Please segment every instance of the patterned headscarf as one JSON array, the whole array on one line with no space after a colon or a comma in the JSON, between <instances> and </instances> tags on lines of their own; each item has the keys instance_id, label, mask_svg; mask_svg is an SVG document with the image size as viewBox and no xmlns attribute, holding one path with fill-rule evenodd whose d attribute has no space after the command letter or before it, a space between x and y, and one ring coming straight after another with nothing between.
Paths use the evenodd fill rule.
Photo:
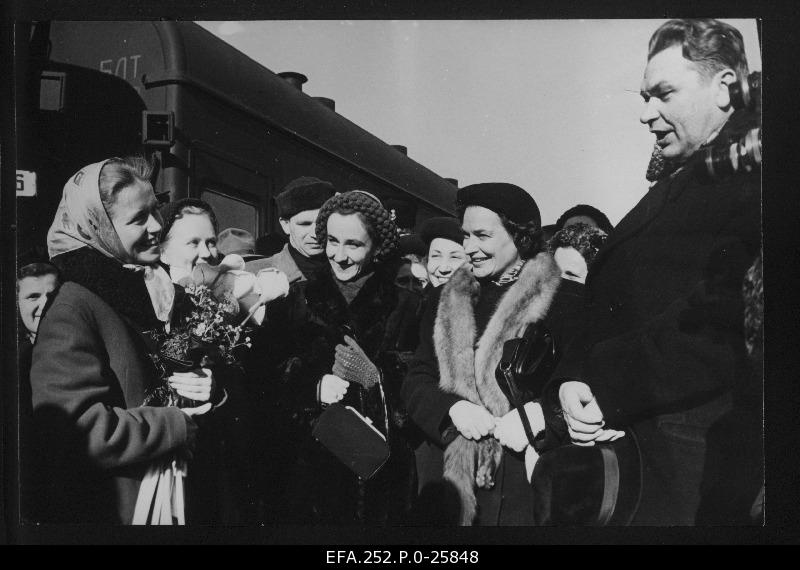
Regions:
<instances>
[{"instance_id":1,"label":"patterned headscarf","mask_svg":"<svg viewBox=\"0 0 800 570\"><path fill-rule=\"evenodd\" d=\"M146 266L127 263L128 255L101 200L99 184L101 170L110 159L106 159L83 168L68 180L63 189L63 195L47 237L48 254L50 258L85 247L90 247L108 257L116 260L126 268L141 274L145 282L156 315L162 322L168 322L170 318L175 294L173 285L167 272L160 265Z\"/></svg>"}]
</instances>

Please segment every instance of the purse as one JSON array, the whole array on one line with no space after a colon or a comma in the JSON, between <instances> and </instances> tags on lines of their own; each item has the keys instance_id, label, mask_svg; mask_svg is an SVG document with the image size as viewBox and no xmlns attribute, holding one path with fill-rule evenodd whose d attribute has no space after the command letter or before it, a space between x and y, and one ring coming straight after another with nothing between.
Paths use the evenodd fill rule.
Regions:
<instances>
[{"instance_id":1,"label":"purse","mask_svg":"<svg viewBox=\"0 0 800 570\"><path fill-rule=\"evenodd\" d=\"M386 437L365 417L352 407L337 402L328 406L320 416L312 432L314 438L363 480L369 480L386 464L390 456L390 449Z\"/></svg>"},{"instance_id":2,"label":"purse","mask_svg":"<svg viewBox=\"0 0 800 570\"><path fill-rule=\"evenodd\" d=\"M495 372L499 385L510 400L516 399L529 401L540 397L556 363L556 347L551 333L541 322L528 324L521 337L511 339L504 343L502 355Z\"/></svg>"}]
</instances>

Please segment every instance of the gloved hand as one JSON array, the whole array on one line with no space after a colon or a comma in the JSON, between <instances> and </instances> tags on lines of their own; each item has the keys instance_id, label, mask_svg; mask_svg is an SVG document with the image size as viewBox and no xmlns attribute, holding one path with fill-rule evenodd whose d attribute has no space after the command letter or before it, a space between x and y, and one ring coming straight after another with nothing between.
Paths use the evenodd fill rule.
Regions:
<instances>
[{"instance_id":1,"label":"gloved hand","mask_svg":"<svg viewBox=\"0 0 800 570\"><path fill-rule=\"evenodd\" d=\"M380 374L379 370L367 356L353 338L346 335L344 338L346 345L336 345L335 360L331 373L350 382L355 382L368 389L374 386L380 380Z\"/></svg>"}]
</instances>

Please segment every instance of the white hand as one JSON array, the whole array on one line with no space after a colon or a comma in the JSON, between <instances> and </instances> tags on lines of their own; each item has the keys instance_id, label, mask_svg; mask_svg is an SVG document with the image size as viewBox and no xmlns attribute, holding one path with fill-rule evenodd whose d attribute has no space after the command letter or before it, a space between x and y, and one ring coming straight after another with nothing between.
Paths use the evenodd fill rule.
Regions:
<instances>
[{"instance_id":1,"label":"white hand","mask_svg":"<svg viewBox=\"0 0 800 570\"><path fill-rule=\"evenodd\" d=\"M168 380L170 387L176 390L177 394L181 396L192 400L205 402L210 400L215 387L213 372L207 368L203 368L188 372L177 372L170 376Z\"/></svg>"},{"instance_id":2,"label":"white hand","mask_svg":"<svg viewBox=\"0 0 800 570\"><path fill-rule=\"evenodd\" d=\"M349 386L349 382L338 377L332 374L326 374L320 381L319 388L320 402L324 404L331 404L339 401L343 398L347 391Z\"/></svg>"},{"instance_id":3,"label":"white hand","mask_svg":"<svg viewBox=\"0 0 800 570\"><path fill-rule=\"evenodd\" d=\"M469 439L479 440L490 433L494 427L496 418L487 410L483 407L472 403L466 400L461 400L455 404L450 408L449 413L454 425L463 436Z\"/></svg>"}]
</instances>

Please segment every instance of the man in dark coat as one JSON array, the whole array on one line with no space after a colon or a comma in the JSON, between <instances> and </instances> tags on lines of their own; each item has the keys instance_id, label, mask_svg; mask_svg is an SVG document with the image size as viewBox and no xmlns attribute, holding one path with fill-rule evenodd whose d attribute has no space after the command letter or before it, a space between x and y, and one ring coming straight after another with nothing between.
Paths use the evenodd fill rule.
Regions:
<instances>
[{"instance_id":1,"label":"man in dark coat","mask_svg":"<svg viewBox=\"0 0 800 570\"><path fill-rule=\"evenodd\" d=\"M275 268L286 274L290 284L306 280L316 271L324 267L327 263L324 254L324 245L319 244L315 236L315 224L319 210L323 203L335 193L334 186L329 182L312 177L300 177L290 182L275 198L281 227L289 238L289 242L276 254L264 259L248 261L245 266L246 270L257 274L261 270L267 268Z\"/></svg>"},{"instance_id":2,"label":"man in dark coat","mask_svg":"<svg viewBox=\"0 0 800 570\"><path fill-rule=\"evenodd\" d=\"M755 117L733 108L729 88L734 81L746 81L748 73L741 34L729 25L713 20L673 20L660 27L651 38L642 91L646 106L640 120L654 133L665 164L647 195L620 221L590 270L587 282L587 317L584 328L556 369L551 394L557 393L572 442L592 443L604 425L634 431L642 451L643 491L634 524L667 525L695 524L704 471L714 470L713 455L707 448L707 432L732 406L732 390L746 370L741 289L744 275L760 248L760 187L758 175L739 174L714 180L702 176L702 156L707 145L727 145L756 125ZM757 449L742 448L741 464L763 461Z\"/></svg>"}]
</instances>

